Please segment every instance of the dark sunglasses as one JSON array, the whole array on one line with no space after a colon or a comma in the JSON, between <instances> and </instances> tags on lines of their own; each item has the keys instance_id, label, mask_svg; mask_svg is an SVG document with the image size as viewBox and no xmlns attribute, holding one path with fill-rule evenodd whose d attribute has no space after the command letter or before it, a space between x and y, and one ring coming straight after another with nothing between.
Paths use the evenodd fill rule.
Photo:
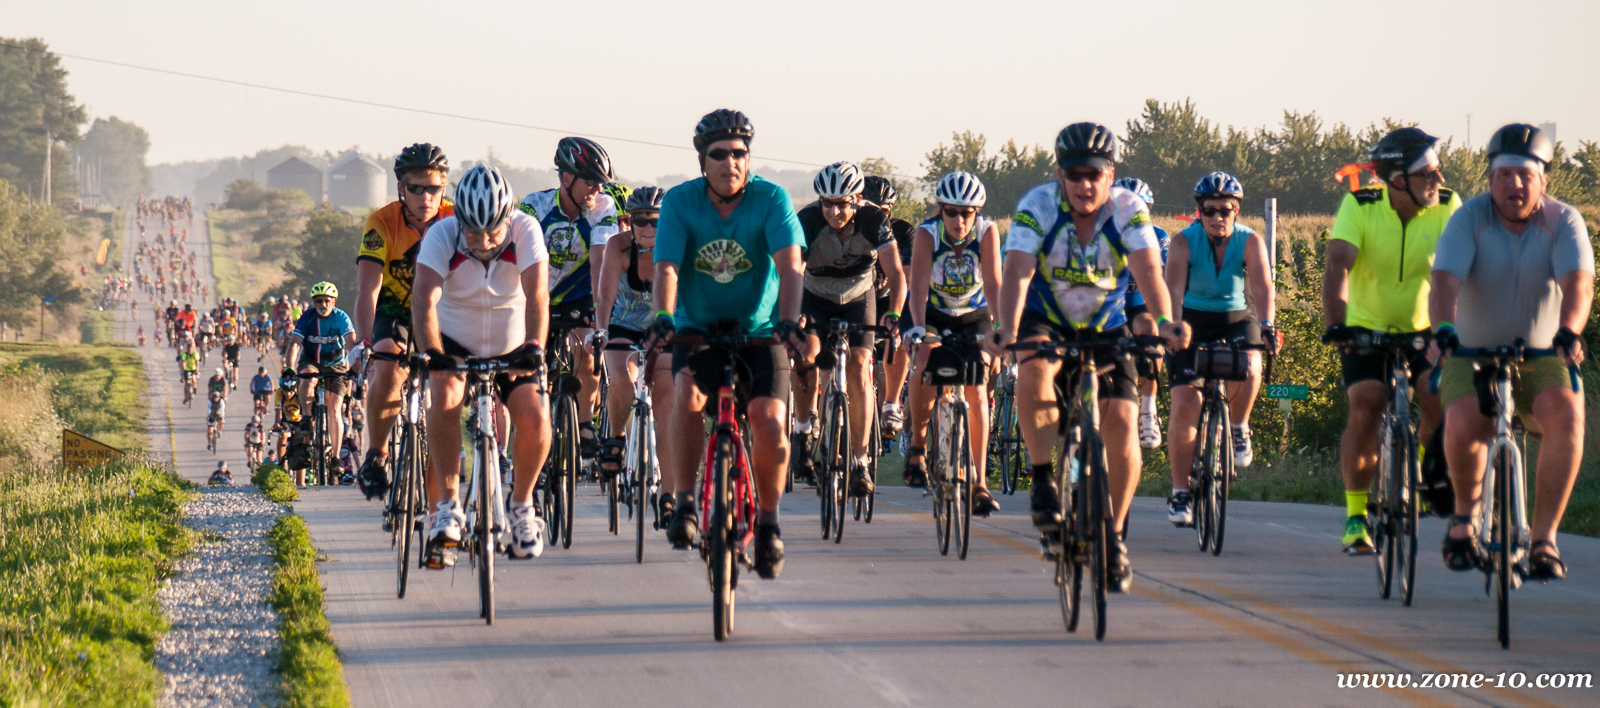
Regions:
<instances>
[{"instance_id":1,"label":"dark sunglasses","mask_svg":"<svg viewBox=\"0 0 1600 708\"><path fill-rule=\"evenodd\" d=\"M443 189L444 185L423 185L407 183L405 185L406 191L412 195L420 195L425 193L430 196L439 194Z\"/></svg>"},{"instance_id":2,"label":"dark sunglasses","mask_svg":"<svg viewBox=\"0 0 1600 708\"><path fill-rule=\"evenodd\" d=\"M737 160L742 160L749 156L749 150L745 149L723 149L719 148L711 150L706 153L706 157L714 161L721 161L725 160L730 156Z\"/></svg>"},{"instance_id":3,"label":"dark sunglasses","mask_svg":"<svg viewBox=\"0 0 1600 708\"><path fill-rule=\"evenodd\" d=\"M1086 180L1091 181L1098 181L1103 173L1099 170L1090 168L1088 169L1074 169L1066 172L1065 177L1068 182L1078 182Z\"/></svg>"},{"instance_id":4,"label":"dark sunglasses","mask_svg":"<svg viewBox=\"0 0 1600 708\"><path fill-rule=\"evenodd\" d=\"M651 218L631 217L630 222L634 228L655 228L659 222L659 218Z\"/></svg>"},{"instance_id":5,"label":"dark sunglasses","mask_svg":"<svg viewBox=\"0 0 1600 708\"><path fill-rule=\"evenodd\" d=\"M1215 218L1216 217L1226 218L1231 216L1239 211L1233 208L1203 208L1199 211L1203 216Z\"/></svg>"},{"instance_id":6,"label":"dark sunglasses","mask_svg":"<svg viewBox=\"0 0 1600 708\"><path fill-rule=\"evenodd\" d=\"M978 210L975 208L968 208L944 207L942 211L943 216L950 218L970 218L976 215Z\"/></svg>"},{"instance_id":7,"label":"dark sunglasses","mask_svg":"<svg viewBox=\"0 0 1600 708\"><path fill-rule=\"evenodd\" d=\"M822 207L826 208L843 209L853 209L858 206L852 201L848 200L822 199L820 201Z\"/></svg>"}]
</instances>

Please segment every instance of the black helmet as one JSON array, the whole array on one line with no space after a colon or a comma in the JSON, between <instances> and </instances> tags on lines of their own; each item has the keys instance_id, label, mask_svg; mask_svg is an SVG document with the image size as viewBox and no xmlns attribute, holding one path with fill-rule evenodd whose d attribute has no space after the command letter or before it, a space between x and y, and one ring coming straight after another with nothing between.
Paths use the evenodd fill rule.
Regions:
<instances>
[{"instance_id":1,"label":"black helmet","mask_svg":"<svg viewBox=\"0 0 1600 708\"><path fill-rule=\"evenodd\" d=\"M1496 131L1490 138L1487 148L1487 158L1492 162L1499 155L1512 155L1533 158L1547 166L1554 160L1554 149L1553 142L1546 133L1539 128L1532 125L1519 123L1505 126Z\"/></svg>"},{"instance_id":2,"label":"black helmet","mask_svg":"<svg viewBox=\"0 0 1600 708\"><path fill-rule=\"evenodd\" d=\"M628 197L626 202L625 211L648 210L660 210L664 194L663 190L655 186L644 186L633 191Z\"/></svg>"},{"instance_id":3,"label":"black helmet","mask_svg":"<svg viewBox=\"0 0 1600 708\"><path fill-rule=\"evenodd\" d=\"M740 111L729 109L719 109L703 116L695 128L694 145L698 152L704 153L711 144L721 140L742 139L748 144L753 138L753 126L747 117Z\"/></svg>"},{"instance_id":4,"label":"black helmet","mask_svg":"<svg viewBox=\"0 0 1600 708\"><path fill-rule=\"evenodd\" d=\"M863 197L870 202L884 208L888 208L894 205L898 199L897 192L889 179L876 175L865 177Z\"/></svg>"},{"instance_id":5,"label":"black helmet","mask_svg":"<svg viewBox=\"0 0 1600 708\"><path fill-rule=\"evenodd\" d=\"M1438 139L1415 127L1407 127L1392 131L1374 144L1369 153L1372 167L1380 179L1387 180L1397 172L1404 173L1411 171L1417 161L1431 150Z\"/></svg>"},{"instance_id":6,"label":"black helmet","mask_svg":"<svg viewBox=\"0 0 1600 708\"><path fill-rule=\"evenodd\" d=\"M1055 148L1058 165L1064 170L1085 166L1103 170L1110 168L1118 160L1118 140L1110 128L1091 122L1082 122L1070 125L1061 130L1056 139Z\"/></svg>"},{"instance_id":7,"label":"black helmet","mask_svg":"<svg viewBox=\"0 0 1600 708\"><path fill-rule=\"evenodd\" d=\"M610 160L605 150L592 140L579 137L566 137L559 140L554 161L558 171L572 174L578 177L602 184L614 181Z\"/></svg>"},{"instance_id":8,"label":"black helmet","mask_svg":"<svg viewBox=\"0 0 1600 708\"><path fill-rule=\"evenodd\" d=\"M449 161L441 148L428 143L417 143L403 149L396 158L394 164L394 171L397 180L402 178L409 172L420 169L434 169L449 173Z\"/></svg>"}]
</instances>

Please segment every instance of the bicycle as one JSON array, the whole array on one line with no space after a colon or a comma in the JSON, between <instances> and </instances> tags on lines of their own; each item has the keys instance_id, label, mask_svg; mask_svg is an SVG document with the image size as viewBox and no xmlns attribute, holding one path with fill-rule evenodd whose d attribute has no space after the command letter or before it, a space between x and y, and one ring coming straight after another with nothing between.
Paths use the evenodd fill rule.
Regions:
<instances>
[{"instance_id":1,"label":"bicycle","mask_svg":"<svg viewBox=\"0 0 1600 708\"><path fill-rule=\"evenodd\" d=\"M1225 382L1246 380L1249 372L1249 351L1265 350L1265 346L1235 341L1198 342L1195 354L1195 373L1203 380L1201 409L1196 426L1196 450L1190 469L1190 489L1194 501L1193 522L1200 552L1220 556L1225 536L1226 514L1232 479L1236 476L1232 448L1232 427ZM1269 362L1265 381L1271 379Z\"/></svg>"},{"instance_id":2,"label":"bicycle","mask_svg":"<svg viewBox=\"0 0 1600 708\"><path fill-rule=\"evenodd\" d=\"M819 433L814 439L812 456L821 508L822 538L841 543L847 504L855 495L850 494L850 472L854 459L847 399L847 366L850 335L863 332L885 334L887 330L880 326L855 324L832 318L821 330L823 348L815 363L816 368L832 370L827 387L822 394L822 403L816 423ZM861 516L859 505L872 503L870 494L867 500L858 499L857 519ZM876 464L867 471L874 475L873 482L875 488ZM869 459L876 458L872 455L869 443Z\"/></svg>"},{"instance_id":3,"label":"bicycle","mask_svg":"<svg viewBox=\"0 0 1600 708\"><path fill-rule=\"evenodd\" d=\"M997 476L1002 494L1012 495L1016 492L1018 479L1024 477L1029 464L1021 434L1015 403L1016 363L1002 365L993 393L992 410L990 425L988 459L988 470Z\"/></svg>"},{"instance_id":4,"label":"bicycle","mask_svg":"<svg viewBox=\"0 0 1600 708\"><path fill-rule=\"evenodd\" d=\"M1417 490L1420 480L1420 462L1416 422L1412 415L1410 391L1410 363L1407 353L1425 351L1428 341L1427 334L1397 335L1374 331L1357 331L1353 338L1353 346L1363 354L1381 350L1386 362L1389 403L1380 420L1379 473L1367 510L1375 548L1376 566L1380 598L1390 599L1395 579L1398 575L1403 605L1410 606L1414 598L1418 523Z\"/></svg>"},{"instance_id":5,"label":"bicycle","mask_svg":"<svg viewBox=\"0 0 1600 708\"><path fill-rule=\"evenodd\" d=\"M489 626L494 622L494 556L500 551L499 536L510 528L495 424L497 400L495 395L494 378L501 374L538 376L539 372L518 367L506 359L466 357L448 365L434 364L432 370L466 373L467 377L466 399L472 401L468 424L472 442L472 469L464 499L466 521L461 541L467 546L472 565L479 578L480 615Z\"/></svg>"},{"instance_id":6,"label":"bicycle","mask_svg":"<svg viewBox=\"0 0 1600 708\"><path fill-rule=\"evenodd\" d=\"M1079 625L1085 570L1090 582L1090 599L1096 641L1103 641L1107 623L1106 593L1110 582L1108 560L1110 544L1116 535L1116 520L1112 512L1104 444L1099 433L1099 390L1105 354L1115 357L1128 356L1131 351L1145 349L1142 356L1154 355L1146 348L1159 345L1163 340L1152 336L1125 337L1033 342L1009 345L1012 352L1035 351L1044 356L1059 356L1066 360L1054 383L1057 404L1062 410L1058 433L1054 475L1058 485L1063 521L1055 532L1040 535L1045 557L1056 562L1054 581L1057 586L1066 631L1074 633ZM1071 382L1065 391L1062 387L1063 378Z\"/></svg>"},{"instance_id":7,"label":"bicycle","mask_svg":"<svg viewBox=\"0 0 1600 708\"><path fill-rule=\"evenodd\" d=\"M183 403L186 407L191 408L194 395L197 391L197 371L185 370L182 377L184 390L183 397Z\"/></svg>"},{"instance_id":8,"label":"bicycle","mask_svg":"<svg viewBox=\"0 0 1600 708\"><path fill-rule=\"evenodd\" d=\"M207 448L209 452L216 453L217 443L220 436L223 423L223 400L220 393L214 392L210 394L207 422Z\"/></svg>"},{"instance_id":9,"label":"bicycle","mask_svg":"<svg viewBox=\"0 0 1600 708\"><path fill-rule=\"evenodd\" d=\"M310 392L309 413L311 417L312 435L311 443L312 451L312 477L317 485L326 486L334 484L337 475L329 465L329 451L335 449L330 444L330 432L327 428L327 408L324 398L325 382L347 377L348 373L327 371L323 372L297 374L297 378L311 378L315 380ZM307 408L302 404L303 416Z\"/></svg>"},{"instance_id":10,"label":"bicycle","mask_svg":"<svg viewBox=\"0 0 1600 708\"><path fill-rule=\"evenodd\" d=\"M397 598L405 598L413 546L417 550L416 567L424 567L427 559L426 531L424 522L427 512L425 488L427 466L426 413L430 404L425 367L404 355L372 351L369 357L374 360L390 361L407 370L401 389L399 416L386 442L391 482L383 510L383 530L391 534L391 547L396 550L396 566Z\"/></svg>"},{"instance_id":11,"label":"bicycle","mask_svg":"<svg viewBox=\"0 0 1600 708\"><path fill-rule=\"evenodd\" d=\"M251 470L258 468L263 462L265 443L265 433L258 427L252 432L246 431L245 445L248 465Z\"/></svg>"},{"instance_id":12,"label":"bicycle","mask_svg":"<svg viewBox=\"0 0 1600 708\"><path fill-rule=\"evenodd\" d=\"M1518 374L1516 366L1525 360L1559 355L1556 348L1527 348L1525 339L1519 338L1510 346L1487 348L1458 348L1450 356L1480 359L1473 364L1475 381L1481 374L1490 377L1487 393L1481 385L1478 389L1480 406L1493 405L1495 432L1489 444L1482 485L1486 491L1475 515L1474 525L1477 530L1476 546L1489 552L1479 555L1478 564L1485 577L1485 595L1493 593L1496 600L1497 638L1503 649L1510 649L1510 592L1520 586L1529 573L1528 558L1532 543L1527 513L1526 476L1524 450L1526 431L1516 410L1511 381ZM1582 391L1577 367L1568 365L1569 382L1574 393ZM1443 365L1434 368L1429 391L1437 392Z\"/></svg>"},{"instance_id":13,"label":"bicycle","mask_svg":"<svg viewBox=\"0 0 1600 708\"><path fill-rule=\"evenodd\" d=\"M985 339L982 334L952 335L947 332L912 339L913 360L917 360L915 351L923 343L940 345L931 353L923 374L922 384L935 387L934 407L925 431L924 446L930 479L926 496L931 496L937 543L941 555L948 555L952 536L956 542L958 559L965 560L969 549L971 513L971 492L976 473L969 436L969 410L962 391L965 386L985 386L987 369L976 347Z\"/></svg>"},{"instance_id":14,"label":"bicycle","mask_svg":"<svg viewBox=\"0 0 1600 708\"><path fill-rule=\"evenodd\" d=\"M567 549L571 547L575 500L575 489L581 465L579 420L576 396L581 390L581 383L573 374L573 355L569 345L568 331L588 326L576 311L564 317L552 313L546 355L546 369L553 382L550 405L552 417L552 447L542 478L543 492L541 496L544 516L548 523L549 543Z\"/></svg>"},{"instance_id":15,"label":"bicycle","mask_svg":"<svg viewBox=\"0 0 1600 708\"><path fill-rule=\"evenodd\" d=\"M665 523L659 506L660 492L660 470L657 458L654 416L651 401L651 377L654 357L649 348L641 344L608 343L604 349L615 351L626 351L639 358L639 372L634 384L634 399L630 405L630 414L625 427L625 445L623 463L614 486L628 490L628 508L636 528L636 562L642 564L645 538L645 521L647 509L654 515L652 529L662 529Z\"/></svg>"}]
</instances>

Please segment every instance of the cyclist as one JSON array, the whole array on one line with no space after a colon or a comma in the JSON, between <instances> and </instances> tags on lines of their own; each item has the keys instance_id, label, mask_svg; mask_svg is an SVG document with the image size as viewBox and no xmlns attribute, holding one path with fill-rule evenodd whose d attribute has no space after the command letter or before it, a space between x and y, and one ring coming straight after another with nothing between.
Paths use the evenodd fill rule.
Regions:
<instances>
[{"instance_id":1,"label":"cyclist","mask_svg":"<svg viewBox=\"0 0 1600 708\"><path fill-rule=\"evenodd\" d=\"M209 311L201 313L197 336L197 342L202 349L209 349L215 346L216 342L216 325Z\"/></svg>"},{"instance_id":2,"label":"cyclist","mask_svg":"<svg viewBox=\"0 0 1600 708\"><path fill-rule=\"evenodd\" d=\"M250 388L254 405L257 410L264 410L273 393L273 380L266 372L265 366L263 366L258 368L258 373L251 379Z\"/></svg>"},{"instance_id":3,"label":"cyclist","mask_svg":"<svg viewBox=\"0 0 1600 708\"><path fill-rule=\"evenodd\" d=\"M1412 126L1391 131L1370 149L1371 167L1384 184L1344 195L1327 241L1322 300L1327 329L1322 339L1341 348L1342 382L1350 407L1340 449L1340 466L1345 488L1348 515L1342 541L1345 554L1364 555L1375 552L1367 524L1368 491L1377 472L1379 422L1388 404L1388 354L1377 351L1362 353L1352 346L1353 336L1365 330L1401 335L1432 334L1426 305L1435 244L1461 199L1444 185L1435 138ZM1425 351L1408 353L1415 398L1422 410L1417 440L1430 441L1441 417L1438 395L1428 393Z\"/></svg>"},{"instance_id":4,"label":"cyclist","mask_svg":"<svg viewBox=\"0 0 1600 708\"><path fill-rule=\"evenodd\" d=\"M213 376L208 381L208 393L213 396L226 399L229 389L223 368L216 368Z\"/></svg>"},{"instance_id":5,"label":"cyclist","mask_svg":"<svg viewBox=\"0 0 1600 708\"><path fill-rule=\"evenodd\" d=\"M750 148L754 128L742 112L722 108L703 117L695 128L694 141L702 176L670 189L663 201L657 238L653 299L657 315L651 331L655 337L669 336L680 326L687 335L725 328L733 323L753 337L774 336L798 348L800 304L804 278L804 233L784 189L750 173ZM758 500L754 565L760 578L773 579L780 575L784 559L778 515L790 445L784 430L790 379L788 356L782 345L754 345L735 352L739 372L745 376L750 440L747 445ZM722 351L674 344L672 360L675 392L670 425L673 441L662 461L664 485L675 491L675 510L667 534L674 547L686 547L695 540L699 522L695 499L695 481L707 434L702 417L708 398L720 388L728 357Z\"/></svg>"},{"instance_id":6,"label":"cyclist","mask_svg":"<svg viewBox=\"0 0 1600 708\"><path fill-rule=\"evenodd\" d=\"M1583 448L1585 409L1583 392L1572 392L1565 367L1581 364L1586 354L1580 333L1588 319L1595 278L1594 255L1585 222L1576 209L1547 195L1548 169L1555 156L1551 138L1537 127L1514 123L1497 130L1488 143L1489 191L1466 201L1451 219L1438 241L1432 273L1429 313L1437 328L1429 354L1431 360L1458 347L1498 347L1523 339L1530 348L1558 348L1561 357L1532 358L1518 365L1520 376L1513 378L1513 395L1529 431L1541 435L1534 490L1528 577L1539 580L1564 579L1566 569L1556 545L1556 532L1576 477ZM1473 569L1483 549L1476 547L1472 516L1483 495L1482 474L1493 421L1481 413L1471 360L1455 357L1444 361L1439 393L1445 413L1445 453L1455 493L1455 508L1442 550L1447 566L1457 571Z\"/></svg>"},{"instance_id":7,"label":"cyclist","mask_svg":"<svg viewBox=\"0 0 1600 708\"><path fill-rule=\"evenodd\" d=\"M198 354L191 343L181 349L175 360L180 364L182 379L183 383L198 386L197 373L199 362Z\"/></svg>"},{"instance_id":8,"label":"cyclist","mask_svg":"<svg viewBox=\"0 0 1600 708\"><path fill-rule=\"evenodd\" d=\"M215 425L215 433L219 438L224 428L225 404L227 383L222 369L217 368L213 377L208 381L208 398L210 405L207 423Z\"/></svg>"},{"instance_id":9,"label":"cyclist","mask_svg":"<svg viewBox=\"0 0 1600 708\"><path fill-rule=\"evenodd\" d=\"M990 335L999 314L1001 251L999 231L993 221L979 214L987 200L985 187L975 175L957 171L944 176L937 185L934 198L939 212L919 225L914 232L909 313L914 324L906 334L916 339L929 332L956 335ZM962 390L969 407L969 445L975 473L971 495L971 513L982 517L1000 509L985 485L989 407L986 387L969 385ZM908 486L921 487L927 485L923 444L934 403L935 388L922 384L922 376L933 348L925 346L918 354L910 392L912 428L903 475Z\"/></svg>"},{"instance_id":10,"label":"cyclist","mask_svg":"<svg viewBox=\"0 0 1600 708\"><path fill-rule=\"evenodd\" d=\"M1156 396L1157 392L1156 370L1146 370L1141 364L1138 381L1139 393L1139 440L1142 448L1155 449L1161 445L1161 435ZM1147 307L1136 283L1130 281L1125 303L1125 313L1129 322L1154 319L1147 316ZM1146 203L1147 207L1153 207L1154 201L1153 190L1142 180L1135 177L1125 177L1118 180L1115 185L1132 192ZM1162 227L1151 225L1160 243L1163 268L1167 259L1170 246L1170 236Z\"/></svg>"},{"instance_id":11,"label":"cyclist","mask_svg":"<svg viewBox=\"0 0 1600 708\"><path fill-rule=\"evenodd\" d=\"M454 214L431 226L419 250L411 306L417 344L430 357L510 357L522 360L527 368L542 369L548 321L547 253L538 221L518 211L509 185L497 169L481 163L462 176L454 192ZM548 399L539 376L496 376L495 387L517 433L512 448L514 482L511 498L509 555L520 560L543 553L546 523L535 512L534 488L550 447L551 431ZM464 374L437 372L430 377L431 405L427 413L427 431L432 463L427 470L427 495L434 508L429 525L429 567L439 569L453 565L465 520L458 497L462 439L461 416L466 383Z\"/></svg>"},{"instance_id":12,"label":"cyclist","mask_svg":"<svg viewBox=\"0 0 1600 708\"><path fill-rule=\"evenodd\" d=\"M221 338L225 364L237 374L241 345L237 334L231 331ZM233 318L229 316L224 316L224 323L233 324ZM236 327L230 327L230 331L236 329Z\"/></svg>"},{"instance_id":13,"label":"cyclist","mask_svg":"<svg viewBox=\"0 0 1600 708\"><path fill-rule=\"evenodd\" d=\"M888 212L877 205L863 202L864 176L857 165L842 160L821 169L812 183L819 200L796 213L806 240L806 271L801 306L806 334L799 358L811 362L823 347L819 336L835 318L856 325L875 325L896 328L905 296L904 276L890 226ZM846 366L850 451L850 494L859 496L873 493L873 481L867 477L870 418L875 409L871 361L875 337L871 331L849 334L848 362L835 362ZM823 431L812 431L820 381L827 380L832 367L802 366L794 371L796 390L793 432L798 440ZM879 315L876 310L875 269L881 264L887 273L893 310Z\"/></svg>"},{"instance_id":14,"label":"cyclist","mask_svg":"<svg viewBox=\"0 0 1600 708\"><path fill-rule=\"evenodd\" d=\"M438 221L453 214L453 207L443 194L448 185L449 161L441 148L424 142L405 147L393 162L399 198L369 215L358 255L358 286L355 313L356 335L365 349L390 355L405 352L410 328L410 297L418 249L427 230ZM358 475L358 484L368 499L385 495L388 489L385 446L399 413L402 370L392 361L374 360L365 404L369 426L365 457Z\"/></svg>"},{"instance_id":15,"label":"cyclist","mask_svg":"<svg viewBox=\"0 0 1600 708\"><path fill-rule=\"evenodd\" d=\"M347 356L350 345L354 343L354 328L347 314L335 306L339 291L334 284L324 281L311 286L312 306L297 320L290 339L283 378L294 379L298 374L343 373L350 371ZM340 377L322 381L326 414L327 449L312 452L329 457L331 465L338 465L333 446L343 436L342 399L348 388L347 378ZM298 400L306 403L306 413L311 412L310 395L315 381L308 377L300 379ZM305 417L301 426L309 428L311 421Z\"/></svg>"},{"instance_id":16,"label":"cyclist","mask_svg":"<svg viewBox=\"0 0 1600 708\"><path fill-rule=\"evenodd\" d=\"M560 188L531 193L522 200L519 208L540 223L549 256L549 306L553 321L579 320L579 326L569 331L568 342L573 354L573 374L582 385L577 397L582 456L591 459L600 451L593 420L600 379L587 343L594 321L594 291L602 268L605 242L619 231L617 205L603 187L614 180L609 156L597 143L577 136L560 139L555 156Z\"/></svg>"},{"instance_id":17,"label":"cyclist","mask_svg":"<svg viewBox=\"0 0 1600 708\"><path fill-rule=\"evenodd\" d=\"M263 453L265 445L265 431L262 425L262 416L258 414L253 414L251 419L244 429L244 436L247 455L254 453L258 455Z\"/></svg>"},{"instance_id":18,"label":"cyclist","mask_svg":"<svg viewBox=\"0 0 1600 708\"><path fill-rule=\"evenodd\" d=\"M1188 328L1170 319L1170 300L1161 273L1159 247L1145 202L1130 192L1114 185L1118 140L1107 127L1087 121L1066 126L1056 138L1056 179L1032 189L1021 198L1007 240L1001 282L1000 327L990 340L991 355L999 355L1020 336L1026 342L1125 335L1128 330L1123 303L1130 276L1138 283L1162 336L1172 344L1183 344ZM1058 530L1063 519L1058 490L1051 467L1059 412L1053 381L1063 367L1059 357L1019 353L1016 399L1022 436L1033 464L1030 510L1035 527L1045 534ZM1142 465L1134 428L1136 410L1135 365L1131 356L1097 357L1099 366L1109 365L1109 385L1102 389L1101 416L1112 505L1117 529L1121 532ZM1113 589L1126 592L1131 582L1131 569L1120 533L1116 543L1106 545Z\"/></svg>"},{"instance_id":19,"label":"cyclist","mask_svg":"<svg viewBox=\"0 0 1600 708\"><path fill-rule=\"evenodd\" d=\"M890 215L890 229L895 241L902 273L908 273L912 254L912 234L916 227L910 222L892 216L893 208L898 202L898 193L890 179L874 175L864 178L863 200L877 206ZM897 347L893 358L883 364L881 373L883 401L881 405L880 418L883 436L888 439L898 435L904 422L904 414L900 401L901 394L910 363L909 356L904 347ZM881 263L878 268L877 307L878 312L896 312L902 309L894 306L889 279ZM888 344L886 339L876 344L880 351L875 352L875 360L884 359L882 349ZM900 317L900 329L909 328L909 317ZM891 331L888 337L898 339L899 331Z\"/></svg>"},{"instance_id":20,"label":"cyclist","mask_svg":"<svg viewBox=\"0 0 1600 708\"><path fill-rule=\"evenodd\" d=\"M631 192L625 203L629 229L608 239L599 286L596 311L597 325L612 343L644 343L653 317L651 284L654 273L654 246L664 191L656 187L647 186ZM653 410L661 412L655 419L658 457L663 457L671 438L666 428L665 412L670 409L672 390L670 360L653 354L636 363L627 351L605 351L604 362L611 384L606 405L611 430L620 433L626 430L639 368L648 364ZM626 442L621 436L605 439L599 462L602 473L614 474L621 469Z\"/></svg>"},{"instance_id":21,"label":"cyclist","mask_svg":"<svg viewBox=\"0 0 1600 708\"><path fill-rule=\"evenodd\" d=\"M232 480L231 474L225 461L219 461L217 467L208 479L208 485L232 485Z\"/></svg>"},{"instance_id":22,"label":"cyclist","mask_svg":"<svg viewBox=\"0 0 1600 708\"><path fill-rule=\"evenodd\" d=\"M1169 452L1172 489L1168 504L1168 520L1180 528L1193 523L1189 482L1202 401L1200 389L1204 382L1195 372L1198 343L1242 339L1249 344L1275 347L1279 341L1270 324L1274 306L1274 291L1265 240L1259 233L1237 222L1244 192L1237 178L1218 170L1200 178L1193 192L1201 216L1171 241L1166 280L1179 317L1193 329L1192 346L1173 355L1168 376L1170 389ZM1248 379L1226 384L1233 438L1233 460L1236 467L1246 468L1254 461L1248 419L1261 384L1261 363L1259 351L1248 351ZM1254 311L1247 309L1245 291L1248 286Z\"/></svg>"}]
</instances>

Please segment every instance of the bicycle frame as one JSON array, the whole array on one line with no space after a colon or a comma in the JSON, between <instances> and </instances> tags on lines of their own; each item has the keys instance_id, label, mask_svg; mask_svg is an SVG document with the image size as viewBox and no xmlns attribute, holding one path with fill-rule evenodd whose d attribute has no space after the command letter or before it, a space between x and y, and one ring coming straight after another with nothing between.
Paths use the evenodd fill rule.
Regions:
<instances>
[{"instance_id":1,"label":"bicycle frame","mask_svg":"<svg viewBox=\"0 0 1600 708\"><path fill-rule=\"evenodd\" d=\"M715 485L714 459L718 434L727 433L734 443L735 461L729 482L732 499L733 526L734 536L737 540L733 547L736 556L740 556L753 538L756 504L746 449L737 420L737 402L733 384L734 378L733 365L729 364L725 369L725 382L718 390L717 399L718 411L714 434L708 438L699 499L702 548L706 545L704 541L711 532L713 520L712 505L714 501Z\"/></svg>"},{"instance_id":2,"label":"bicycle frame","mask_svg":"<svg viewBox=\"0 0 1600 708\"><path fill-rule=\"evenodd\" d=\"M495 400L492 383L492 372L486 374L484 369L473 368L468 364L468 397L471 401L472 444L474 449L472 470L466 492L463 496L466 520L464 537L475 537L483 524L487 526L487 538L494 538L510 527L505 512L504 482L499 463L499 449L495 425ZM488 485L490 519L479 519L477 506L472 502L477 499L482 485Z\"/></svg>"},{"instance_id":3,"label":"bicycle frame","mask_svg":"<svg viewBox=\"0 0 1600 708\"><path fill-rule=\"evenodd\" d=\"M1513 360L1496 356L1495 363L1498 371L1491 388L1498 410L1495 420L1495 433L1490 443L1482 480L1482 499L1476 518L1480 546L1493 552L1500 550L1500 542L1493 537L1497 514L1496 475L1495 462L1498 455L1505 454L1510 507L1508 537L1511 567L1517 577L1511 581L1515 587L1526 573L1525 561L1531 545L1531 531L1526 514L1526 481L1523 453L1513 434L1515 406L1512 390ZM1492 564L1485 564L1484 571L1492 575Z\"/></svg>"}]
</instances>

